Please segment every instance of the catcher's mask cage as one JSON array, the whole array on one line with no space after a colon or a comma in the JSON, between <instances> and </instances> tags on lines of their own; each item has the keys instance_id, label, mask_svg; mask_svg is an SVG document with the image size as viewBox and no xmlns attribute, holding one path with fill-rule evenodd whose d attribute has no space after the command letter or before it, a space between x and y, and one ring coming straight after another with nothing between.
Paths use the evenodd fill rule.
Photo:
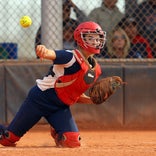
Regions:
<instances>
[{"instance_id":1,"label":"catcher's mask cage","mask_svg":"<svg viewBox=\"0 0 156 156\"><path fill-rule=\"evenodd\" d=\"M74 34L74 38L77 44L84 49L93 54L99 54L100 52L100 48L101 50L104 46L106 39L106 32L102 30L102 29L97 23L93 22L84 22L82 23L75 29ZM95 34L99 35L99 38L90 37L90 40L98 42L97 43L96 45L92 45L87 42L86 40L86 36L89 35L93 35Z\"/></svg>"}]
</instances>

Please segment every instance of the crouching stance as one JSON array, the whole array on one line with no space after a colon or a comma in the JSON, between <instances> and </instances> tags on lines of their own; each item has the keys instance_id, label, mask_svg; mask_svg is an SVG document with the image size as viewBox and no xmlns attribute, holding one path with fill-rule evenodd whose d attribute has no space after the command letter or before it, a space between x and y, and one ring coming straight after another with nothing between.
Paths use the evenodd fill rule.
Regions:
<instances>
[{"instance_id":1,"label":"crouching stance","mask_svg":"<svg viewBox=\"0 0 156 156\"><path fill-rule=\"evenodd\" d=\"M66 132L62 134L57 134L55 130L52 127L51 130L51 135L55 141L57 147L71 147L69 148L79 147L80 145L80 138L81 140L79 132ZM20 137L17 136L11 132L7 130L6 129L4 126L0 126L0 144L4 146L16 146L16 142L20 140Z\"/></svg>"},{"instance_id":2,"label":"crouching stance","mask_svg":"<svg viewBox=\"0 0 156 156\"><path fill-rule=\"evenodd\" d=\"M74 39L77 44L77 48L73 50L52 50L48 49L43 45L38 45L36 48L36 52L38 56L42 59L47 59L52 60L52 64L47 73L42 79L37 79L35 84L30 90L26 98L14 118L9 125L5 128L1 125L0 134L0 144L6 146L15 146L15 143L39 121L43 116L49 124L54 129L51 129L51 134L54 139L57 146L60 147L71 147L71 148L80 146L80 136L79 131L71 112L70 106L76 103L87 104L94 104L90 97L84 94L97 80L101 74L101 70L100 66L92 55L99 54L104 45L106 35L98 24L90 21L81 23L75 30L74 33Z\"/></svg>"}]
</instances>

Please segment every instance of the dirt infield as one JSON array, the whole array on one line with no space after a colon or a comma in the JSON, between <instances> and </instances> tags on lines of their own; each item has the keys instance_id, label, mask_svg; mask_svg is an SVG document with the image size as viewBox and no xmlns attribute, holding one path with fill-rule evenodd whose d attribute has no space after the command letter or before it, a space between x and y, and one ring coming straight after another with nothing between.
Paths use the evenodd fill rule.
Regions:
<instances>
[{"instance_id":1,"label":"dirt infield","mask_svg":"<svg viewBox=\"0 0 156 156\"><path fill-rule=\"evenodd\" d=\"M51 139L49 131L49 126L47 125L37 125L33 128L18 142L16 147L6 147L0 146L0 156L56 156L54 155L61 156L156 156L156 131L127 131L129 130L123 131L124 130L120 131L119 130L113 131L114 130L108 131L110 130L104 131L88 131L84 130L80 131L82 139L81 144L82 142L82 146L79 148L73 148L75 149L67 148L56 148L53 140Z\"/></svg>"}]
</instances>

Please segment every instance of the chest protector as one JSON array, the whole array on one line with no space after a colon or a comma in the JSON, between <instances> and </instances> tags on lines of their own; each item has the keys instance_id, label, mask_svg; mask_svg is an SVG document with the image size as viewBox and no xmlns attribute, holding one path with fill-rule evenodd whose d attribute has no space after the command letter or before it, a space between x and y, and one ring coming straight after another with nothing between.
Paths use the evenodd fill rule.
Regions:
<instances>
[{"instance_id":1,"label":"chest protector","mask_svg":"<svg viewBox=\"0 0 156 156\"><path fill-rule=\"evenodd\" d=\"M61 101L68 105L70 105L74 104L85 91L95 82L101 73L101 69L99 65L95 60L94 58L91 58L95 67L91 68L90 67L88 63L80 53L80 52L76 50L74 51L73 52L75 57L79 64L80 64L81 68L79 71L73 74L69 75L65 75L58 78L55 83L55 90L57 94Z\"/></svg>"}]
</instances>

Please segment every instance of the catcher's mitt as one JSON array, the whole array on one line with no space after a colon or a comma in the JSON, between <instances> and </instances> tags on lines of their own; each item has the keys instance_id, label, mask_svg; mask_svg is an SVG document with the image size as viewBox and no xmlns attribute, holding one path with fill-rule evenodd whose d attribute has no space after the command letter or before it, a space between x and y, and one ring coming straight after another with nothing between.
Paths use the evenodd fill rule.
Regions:
<instances>
[{"instance_id":1,"label":"catcher's mitt","mask_svg":"<svg viewBox=\"0 0 156 156\"><path fill-rule=\"evenodd\" d=\"M115 92L117 88L121 86L121 85L125 83L126 82L123 82L121 78L118 76L114 76L110 77L104 78L94 83L92 87L89 90L89 95L91 99L94 104L101 104L105 101Z\"/></svg>"}]
</instances>

